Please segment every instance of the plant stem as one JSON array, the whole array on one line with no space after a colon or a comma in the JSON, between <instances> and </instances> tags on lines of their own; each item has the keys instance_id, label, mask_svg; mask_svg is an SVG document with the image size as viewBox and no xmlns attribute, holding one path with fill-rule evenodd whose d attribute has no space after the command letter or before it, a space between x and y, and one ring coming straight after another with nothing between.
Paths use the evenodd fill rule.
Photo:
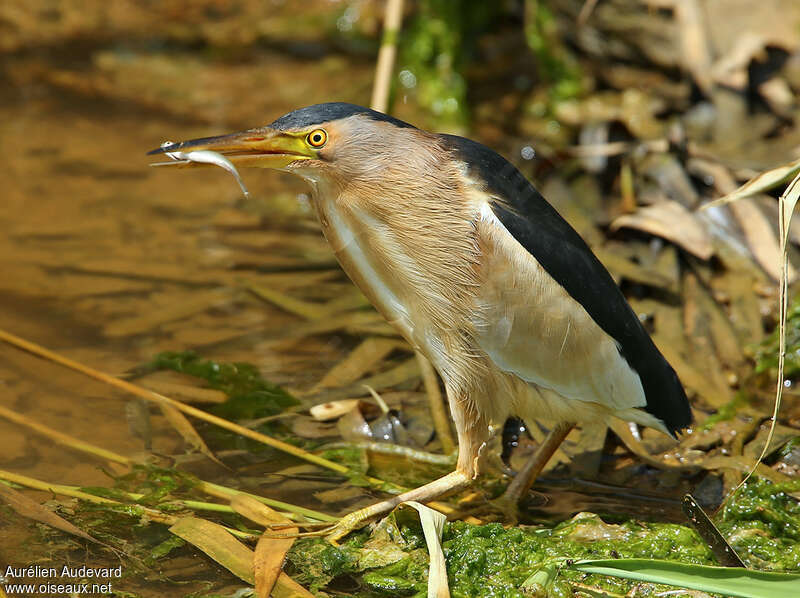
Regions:
<instances>
[{"instance_id":1,"label":"plant stem","mask_svg":"<svg viewBox=\"0 0 800 598\"><path fill-rule=\"evenodd\" d=\"M370 104L372 109L382 112L386 112L388 105L389 93L391 85L391 80L397 49L397 40L402 22L403 0L388 0L386 4L382 40L378 55L374 85Z\"/></svg>"}]
</instances>

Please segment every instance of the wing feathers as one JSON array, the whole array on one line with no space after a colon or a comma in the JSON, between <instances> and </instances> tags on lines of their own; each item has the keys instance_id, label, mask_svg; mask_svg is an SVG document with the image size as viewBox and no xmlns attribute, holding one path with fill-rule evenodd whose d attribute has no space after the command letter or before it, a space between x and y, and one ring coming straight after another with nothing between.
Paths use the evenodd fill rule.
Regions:
<instances>
[{"instance_id":1,"label":"wing feathers","mask_svg":"<svg viewBox=\"0 0 800 598\"><path fill-rule=\"evenodd\" d=\"M659 419L673 432L691 424L691 412L683 388L674 371L655 346L608 272L577 233L538 192L514 166L490 149L474 141L450 135L440 135L442 143L467 165L471 177L482 181L492 198L491 210L505 229L534 259L564 291L578 303L599 328L615 341L619 352L638 375L646 397L646 410Z\"/></svg>"}]
</instances>

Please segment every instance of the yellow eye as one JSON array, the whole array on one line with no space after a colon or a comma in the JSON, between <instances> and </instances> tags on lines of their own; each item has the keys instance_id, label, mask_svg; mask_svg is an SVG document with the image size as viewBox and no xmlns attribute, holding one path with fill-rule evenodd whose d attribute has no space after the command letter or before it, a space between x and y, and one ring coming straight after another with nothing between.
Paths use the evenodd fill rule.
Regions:
<instances>
[{"instance_id":1,"label":"yellow eye","mask_svg":"<svg viewBox=\"0 0 800 598\"><path fill-rule=\"evenodd\" d=\"M307 139L308 144L315 148L319 148L323 146L327 141L328 137L326 132L322 129L317 129L308 134Z\"/></svg>"}]
</instances>

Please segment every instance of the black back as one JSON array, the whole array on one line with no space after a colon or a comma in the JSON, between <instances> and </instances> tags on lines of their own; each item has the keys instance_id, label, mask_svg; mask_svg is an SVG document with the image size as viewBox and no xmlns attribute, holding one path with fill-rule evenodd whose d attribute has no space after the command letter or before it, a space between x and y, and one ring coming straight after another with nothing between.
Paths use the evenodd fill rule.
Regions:
<instances>
[{"instance_id":1,"label":"black back","mask_svg":"<svg viewBox=\"0 0 800 598\"><path fill-rule=\"evenodd\" d=\"M578 234L512 164L486 146L468 139L450 135L439 135L445 145L470 167L471 173L485 182L489 191L501 199L492 203L493 212L512 235L573 298L580 303L595 322L618 343L620 353L640 376L647 402L645 409L663 422L672 433L688 426L692 419L690 408L683 388L675 372L658 350L609 273Z\"/></svg>"},{"instance_id":2,"label":"black back","mask_svg":"<svg viewBox=\"0 0 800 598\"><path fill-rule=\"evenodd\" d=\"M380 112L354 104L339 102L330 102L304 107L289 113L279 118L268 126L280 130L310 127L317 124L340 119L359 114L364 115L376 121L388 122L398 127L409 128L416 128L410 124Z\"/></svg>"}]
</instances>

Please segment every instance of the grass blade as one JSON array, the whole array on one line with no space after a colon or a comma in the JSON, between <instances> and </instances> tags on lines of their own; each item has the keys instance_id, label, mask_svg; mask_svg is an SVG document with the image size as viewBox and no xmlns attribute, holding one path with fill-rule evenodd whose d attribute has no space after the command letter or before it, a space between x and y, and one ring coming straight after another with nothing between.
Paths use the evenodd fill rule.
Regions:
<instances>
[{"instance_id":1,"label":"grass blade","mask_svg":"<svg viewBox=\"0 0 800 598\"><path fill-rule=\"evenodd\" d=\"M763 173L750 180L732 192L722 197L701 206L701 209L707 209L723 205L743 198L762 193L796 177L800 171L800 160L795 161L778 167Z\"/></svg>"},{"instance_id":2,"label":"grass blade","mask_svg":"<svg viewBox=\"0 0 800 598\"><path fill-rule=\"evenodd\" d=\"M401 506L410 506L418 512L429 554L428 598L450 598L450 594L447 575L445 559L441 544L441 540L444 523L447 519L445 515L426 506L416 501L406 501Z\"/></svg>"},{"instance_id":3,"label":"grass blade","mask_svg":"<svg viewBox=\"0 0 800 598\"><path fill-rule=\"evenodd\" d=\"M800 594L800 574L794 574L758 571L739 568L719 567L649 559L612 559L608 560L583 560L572 563L569 567L579 571L646 582L663 584L741 598L797 598Z\"/></svg>"}]
</instances>

